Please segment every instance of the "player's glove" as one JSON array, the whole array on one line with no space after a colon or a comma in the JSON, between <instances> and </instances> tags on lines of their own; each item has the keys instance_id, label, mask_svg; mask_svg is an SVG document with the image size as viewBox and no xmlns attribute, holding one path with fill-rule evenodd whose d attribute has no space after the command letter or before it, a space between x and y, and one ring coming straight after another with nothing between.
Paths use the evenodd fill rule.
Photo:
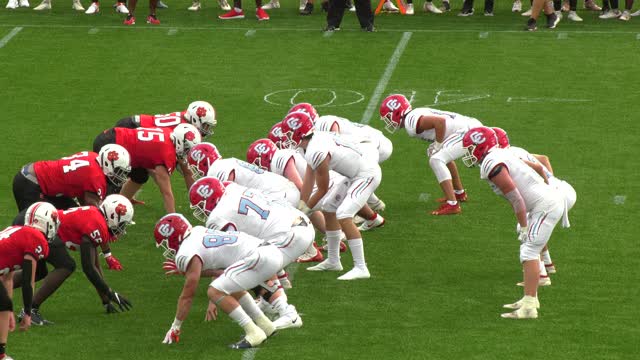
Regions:
<instances>
[{"instance_id":1,"label":"player's glove","mask_svg":"<svg viewBox=\"0 0 640 360\"><path fill-rule=\"evenodd\" d=\"M182 274L178 268L174 260L166 260L163 264L163 268L165 272L165 275L169 276L170 275L178 275Z\"/></svg>"},{"instance_id":2,"label":"player's glove","mask_svg":"<svg viewBox=\"0 0 640 360\"><path fill-rule=\"evenodd\" d=\"M428 157L431 157L439 151L440 151L442 147L442 143L435 141L431 143L427 150L427 153Z\"/></svg>"},{"instance_id":3,"label":"player's glove","mask_svg":"<svg viewBox=\"0 0 640 360\"><path fill-rule=\"evenodd\" d=\"M103 305L107 314L109 314L118 313L118 312L117 308L113 306L114 305L109 302L105 303Z\"/></svg>"},{"instance_id":4,"label":"player's glove","mask_svg":"<svg viewBox=\"0 0 640 360\"><path fill-rule=\"evenodd\" d=\"M123 270L123 268L121 264L118 259L114 257L111 253L107 253L106 255L105 253L105 260L110 270L119 271Z\"/></svg>"},{"instance_id":5,"label":"player's glove","mask_svg":"<svg viewBox=\"0 0 640 360\"><path fill-rule=\"evenodd\" d=\"M172 327L166 334L164 339L162 343L164 344L168 344L177 343L179 342L180 330L181 329L174 329L174 327Z\"/></svg>"},{"instance_id":6,"label":"player's glove","mask_svg":"<svg viewBox=\"0 0 640 360\"><path fill-rule=\"evenodd\" d=\"M132 307L131 303L123 296L120 294L116 292L111 291L108 295L110 302L112 302L118 305L120 311L127 311L131 309Z\"/></svg>"},{"instance_id":7,"label":"player's glove","mask_svg":"<svg viewBox=\"0 0 640 360\"><path fill-rule=\"evenodd\" d=\"M529 226L528 225L523 227L521 226L519 226L518 231L518 240L522 243L524 243L528 241L529 239L528 234L529 230Z\"/></svg>"},{"instance_id":8,"label":"player's glove","mask_svg":"<svg viewBox=\"0 0 640 360\"><path fill-rule=\"evenodd\" d=\"M303 212L305 215L309 215L312 211L312 209L308 207L306 203L302 200L300 200L298 204L298 205L297 209Z\"/></svg>"}]
</instances>

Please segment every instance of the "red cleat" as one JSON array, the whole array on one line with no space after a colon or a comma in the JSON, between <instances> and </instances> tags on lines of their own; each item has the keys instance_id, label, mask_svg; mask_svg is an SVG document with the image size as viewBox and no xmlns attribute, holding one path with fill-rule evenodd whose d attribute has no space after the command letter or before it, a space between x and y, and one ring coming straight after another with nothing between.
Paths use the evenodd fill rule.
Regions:
<instances>
[{"instance_id":1,"label":"red cleat","mask_svg":"<svg viewBox=\"0 0 640 360\"><path fill-rule=\"evenodd\" d=\"M260 21L265 21L270 19L269 15L261 8L258 8L256 11L256 16L259 22Z\"/></svg>"},{"instance_id":2,"label":"red cleat","mask_svg":"<svg viewBox=\"0 0 640 360\"><path fill-rule=\"evenodd\" d=\"M445 202L445 203L441 204L439 208L438 209L431 212L432 215L452 215L461 213L461 208L459 202L455 205L449 205L449 204Z\"/></svg>"},{"instance_id":3,"label":"red cleat","mask_svg":"<svg viewBox=\"0 0 640 360\"><path fill-rule=\"evenodd\" d=\"M218 18L223 20L234 19L244 19L244 15L243 11L236 11L235 8L230 11L222 15L218 16Z\"/></svg>"},{"instance_id":4,"label":"red cleat","mask_svg":"<svg viewBox=\"0 0 640 360\"><path fill-rule=\"evenodd\" d=\"M460 202L465 202L467 201L467 197L466 192L461 193L463 194L455 194L456 200ZM440 203L445 203L447 200L446 196L441 198L438 198L436 201Z\"/></svg>"},{"instance_id":5,"label":"red cleat","mask_svg":"<svg viewBox=\"0 0 640 360\"><path fill-rule=\"evenodd\" d=\"M316 253L314 256L310 256L306 253L302 255L296 259L296 262L300 263L315 262L321 262L325 259L322 253L314 243L314 248L316 249Z\"/></svg>"},{"instance_id":6,"label":"red cleat","mask_svg":"<svg viewBox=\"0 0 640 360\"><path fill-rule=\"evenodd\" d=\"M346 244L342 241L340 241L340 251L341 253L346 252L347 248ZM327 251L328 249L328 244L326 244L322 246L321 250L323 251Z\"/></svg>"},{"instance_id":7,"label":"red cleat","mask_svg":"<svg viewBox=\"0 0 640 360\"><path fill-rule=\"evenodd\" d=\"M135 25L135 17L131 16L127 16L123 23L125 25ZM135 202L133 201L131 202L135 204Z\"/></svg>"},{"instance_id":8,"label":"red cleat","mask_svg":"<svg viewBox=\"0 0 640 360\"><path fill-rule=\"evenodd\" d=\"M147 23L150 24L155 25L159 25L160 23L159 19L155 16L157 15L149 15L146 20Z\"/></svg>"}]
</instances>

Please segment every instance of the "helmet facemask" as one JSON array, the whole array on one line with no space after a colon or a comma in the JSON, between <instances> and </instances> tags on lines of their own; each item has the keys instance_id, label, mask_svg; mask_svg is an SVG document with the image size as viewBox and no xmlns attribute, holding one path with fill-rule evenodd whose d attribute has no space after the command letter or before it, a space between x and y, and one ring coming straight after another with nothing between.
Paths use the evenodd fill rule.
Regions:
<instances>
[{"instance_id":1,"label":"helmet facemask","mask_svg":"<svg viewBox=\"0 0 640 360\"><path fill-rule=\"evenodd\" d=\"M474 154L476 147L475 143L465 148L465 155L463 155L462 159L463 163L465 166L470 168L476 166L478 162L478 159Z\"/></svg>"}]
</instances>

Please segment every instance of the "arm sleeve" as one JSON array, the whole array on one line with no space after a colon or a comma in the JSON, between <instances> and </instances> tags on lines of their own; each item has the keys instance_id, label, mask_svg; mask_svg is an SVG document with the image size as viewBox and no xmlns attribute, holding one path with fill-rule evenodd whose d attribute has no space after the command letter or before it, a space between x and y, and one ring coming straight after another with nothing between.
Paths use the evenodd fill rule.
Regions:
<instances>
[{"instance_id":1,"label":"arm sleeve","mask_svg":"<svg viewBox=\"0 0 640 360\"><path fill-rule=\"evenodd\" d=\"M82 268L85 275L92 284L100 294L108 294L110 290L108 286L98 272L95 267L93 259L96 255L96 251L94 246L90 241L84 237L80 246Z\"/></svg>"},{"instance_id":2,"label":"arm sleeve","mask_svg":"<svg viewBox=\"0 0 640 360\"><path fill-rule=\"evenodd\" d=\"M22 280L22 292L25 314L29 314L31 313L33 297L33 289L31 285L32 273L36 270L32 268L32 261L25 259L23 262L22 269L23 273Z\"/></svg>"}]
</instances>

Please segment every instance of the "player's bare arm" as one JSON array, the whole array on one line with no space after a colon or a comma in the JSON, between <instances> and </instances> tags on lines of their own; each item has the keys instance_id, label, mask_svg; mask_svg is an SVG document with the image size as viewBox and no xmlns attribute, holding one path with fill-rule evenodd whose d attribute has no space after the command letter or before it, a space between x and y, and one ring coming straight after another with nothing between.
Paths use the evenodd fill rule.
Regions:
<instances>
[{"instance_id":1,"label":"player's bare arm","mask_svg":"<svg viewBox=\"0 0 640 360\"><path fill-rule=\"evenodd\" d=\"M312 208L326 195L327 191L328 192L330 180L329 169L329 164L332 155L328 154L324 161L319 165L315 171L315 181L317 185L317 190L309 200L306 205Z\"/></svg>"},{"instance_id":2,"label":"player's bare arm","mask_svg":"<svg viewBox=\"0 0 640 360\"><path fill-rule=\"evenodd\" d=\"M20 323L20 330L25 331L31 326L31 317L30 315L32 306L34 289L35 289L35 281L37 261L31 254L25 254L22 267L23 272L22 281L22 292L25 314Z\"/></svg>"},{"instance_id":3,"label":"player's bare arm","mask_svg":"<svg viewBox=\"0 0 640 360\"><path fill-rule=\"evenodd\" d=\"M158 186L160 191L163 198L165 210L168 213L175 213L175 199L172 190L170 179L170 175L165 166L161 165L157 165L154 170L150 174Z\"/></svg>"},{"instance_id":4,"label":"player's bare arm","mask_svg":"<svg viewBox=\"0 0 640 360\"><path fill-rule=\"evenodd\" d=\"M198 256L194 256L187 267L187 270L185 274L185 282L180 296L178 300L176 314L175 318L180 321L184 321L189 313L197 288L202 271L202 261Z\"/></svg>"},{"instance_id":5,"label":"player's bare arm","mask_svg":"<svg viewBox=\"0 0 640 360\"><path fill-rule=\"evenodd\" d=\"M315 173L311 166L307 165L304 177L303 184L301 191L300 197L301 201L308 202L315 184Z\"/></svg>"},{"instance_id":6,"label":"player's bare arm","mask_svg":"<svg viewBox=\"0 0 640 360\"><path fill-rule=\"evenodd\" d=\"M548 178L545 172L543 167L540 163L536 163L526 160L523 159L523 162L533 169L539 175L543 178L546 184L549 184Z\"/></svg>"},{"instance_id":7,"label":"player's bare arm","mask_svg":"<svg viewBox=\"0 0 640 360\"><path fill-rule=\"evenodd\" d=\"M178 161L178 165L184 178L187 190L190 189L191 186L195 181L193 177L193 174L188 165L187 161L183 159Z\"/></svg>"},{"instance_id":8,"label":"player's bare arm","mask_svg":"<svg viewBox=\"0 0 640 360\"><path fill-rule=\"evenodd\" d=\"M417 123L416 133L419 134L423 132L428 130L435 129L436 137L436 142L441 143L444 141L445 132L446 128L446 119L443 117L433 115L435 116L421 116Z\"/></svg>"},{"instance_id":9,"label":"player's bare arm","mask_svg":"<svg viewBox=\"0 0 640 360\"><path fill-rule=\"evenodd\" d=\"M553 174L554 172L553 170L548 156L539 154L532 154L537 160L545 166L547 170Z\"/></svg>"},{"instance_id":10,"label":"player's bare arm","mask_svg":"<svg viewBox=\"0 0 640 360\"><path fill-rule=\"evenodd\" d=\"M302 189L303 181L300 176L296 168L295 164L295 160L292 156L287 162L285 166L284 172L284 176L289 180L294 183L294 184L300 192Z\"/></svg>"},{"instance_id":11,"label":"player's bare arm","mask_svg":"<svg viewBox=\"0 0 640 360\"><path fill-rule=\"evenodd\" d=\"M502 164L498 164L489 172L489 180L496 185L510 202L512 206L518 222L522 228L526 228L527 226L526 207L523 199L515 185L511 177L507 168Z\"/></svg>"}]
</instances>

